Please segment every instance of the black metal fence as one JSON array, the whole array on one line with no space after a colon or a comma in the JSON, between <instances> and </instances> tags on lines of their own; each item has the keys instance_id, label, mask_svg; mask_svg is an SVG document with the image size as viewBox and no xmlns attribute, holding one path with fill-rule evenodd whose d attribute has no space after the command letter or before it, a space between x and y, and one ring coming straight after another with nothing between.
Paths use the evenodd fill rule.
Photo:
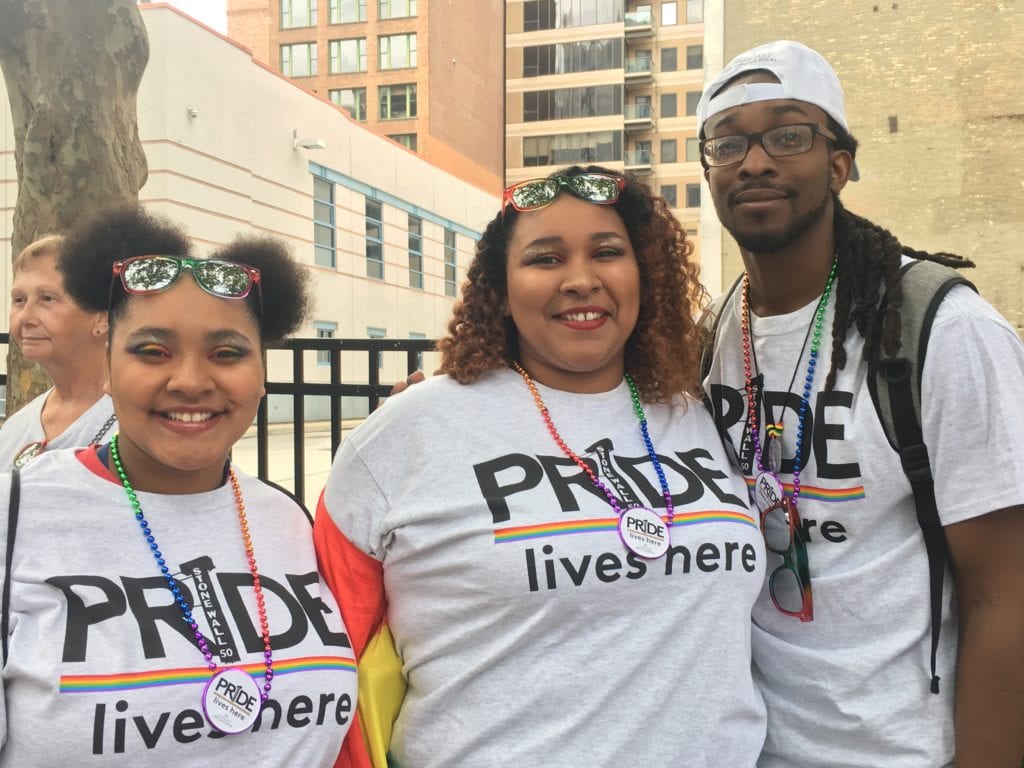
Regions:
<instances>
[{"instance_id":1,"label":"black metal fence","mask_svg":"<svg viewBox=\"0 0 1024 768\"><path fill-rule=\"evenodd\" d=\"M256 423L258 476L264 480L270 480L269 451L270 416L269 397L277 397L290 401L290 421L293 425L294 488L286 488L300 500L305 499L307 398L328 397L331 456L336 452L342 438L343 398L364 399L366 407L358 410L363 413L372 412L389 393L394 382L381 382L381 361L383 357L404 356L404 365L395 365L393 359L388 369L401 371L403 376L420 368L422 353L433 351L435 342L431 340L294 338L272 347L267 355L279 355L287 351L291 357L291 376L283 380L272 378L273 370L268 373L267 394L260 403ZM343 353L365 355L366 364L353 366L366 381L353 384L353 376L347 375L342 365ZM317 353L315 365L322 370L329 366L328 382L306 381L324 377L323 372L307 376L307 366L311 358L309 352ZM0 333L0 343L6 349L9 333ZM0 374L0 382L6 395L7 374Z\"/></svg>"}]
</instances>

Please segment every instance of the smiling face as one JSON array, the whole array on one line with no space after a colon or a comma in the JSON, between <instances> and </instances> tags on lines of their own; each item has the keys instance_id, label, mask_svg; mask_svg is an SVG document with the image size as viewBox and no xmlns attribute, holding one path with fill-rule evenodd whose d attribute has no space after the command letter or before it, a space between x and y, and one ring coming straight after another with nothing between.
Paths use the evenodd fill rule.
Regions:
<instances>
[{"instance_id":1,"label":"smiling face","mask_svg":"<svg viewBox=\"0 0 1024 768\"><path fill-rule=\"evenodd\" d=\"M21 350L24 357L40 364L48 370L72 366L78 355L98 355L106 322L104 313L90 313L79 308L65 292L62 278L55 265L55 255L39 255L27 260L15 276L12 284L9 326L12 338Z\"/></svg>"},{"instance_id":2,"label":"smiling face","mask_svg":"<svg viewBox=\"0 0 1024 768\"><path fill-rule=\"evenodd\" d=\"M831 150L826 137L817 135L809 152L783 157L770 157L759 142L753 142L745 159L737 164L706 169L705 174L719 218L743 249L753 253L778 252L800 243L807 234L830 231L832 226L832 194L840 191L848 180L852 159L847 152ZM750 103L717 113L707 120L704 127L705 138L715 138L728 135L758 133L780 126L796 123L816 123L827 132L828 116L822 109L802 101L778 99ZM771 73L757 72L736 79L731 85L754 82L777 82Z\"/></svg>"},{"instance_id":3,"label":"smiling face","mask_svg":"<svg viewBox=\"0 0 1024 768\"><path fill-rule=\"evenodd\" d=\"M538 381L550 387L573 392L599 392L613 389L622 379L626 344L636 325L640 306L640 274L637 260L623 221L612 206L588 203L564 193L547 207L518 215L507 251L507 288L506 311L512 318L518 334L520 364Z\"/></svg>"},{"instance_id":4,"label":"smiling face","mask_svg":"<svg viewBox=\"0 0 1024 768\"><path fill-rule=\"evenodd\" d=\"M265 389L259 328L244 301L214 297L186 277L164 292L131 297L113 328L108 361L107 392L111 395L120 425L119 448L128 478L137 489L165 493L196 493L221 486L225 462L231 449L252 422Z\"/></svg>"}]
</instances>

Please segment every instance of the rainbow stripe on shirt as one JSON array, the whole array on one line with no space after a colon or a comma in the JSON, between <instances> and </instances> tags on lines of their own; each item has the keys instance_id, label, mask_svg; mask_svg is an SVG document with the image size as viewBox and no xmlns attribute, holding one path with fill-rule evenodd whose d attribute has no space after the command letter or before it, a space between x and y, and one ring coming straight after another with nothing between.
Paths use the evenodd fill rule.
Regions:
<instances>
[{"instance_id":1,"label":"rainbow stripe on shirt","mask_svg":"<svg viewBox=\"0 0 1024 768\"><path fill-rule=\"evenodd\" d=\"M496 544L575 534L616 531L618 527L618 517L610 517L568 521L501 528L494 531L494 540ZM698 524L719 523L736 523L748 525L758 528L758 523L752 516L741 511L731 510L701 510L693 513L677 512L674 516L673 528ZM661 518L667 523L667 515Z\"/></svg>"}]
</instances>

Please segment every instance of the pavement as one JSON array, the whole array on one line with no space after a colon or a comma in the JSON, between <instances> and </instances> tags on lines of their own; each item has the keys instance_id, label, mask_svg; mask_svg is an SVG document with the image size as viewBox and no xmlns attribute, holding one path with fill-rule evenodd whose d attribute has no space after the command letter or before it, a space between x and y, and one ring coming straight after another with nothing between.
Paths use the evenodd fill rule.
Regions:
<instances>
[{"instance_id":1,"label":"pavement","mask_svg":"<svg viewBox=\"0 0 1024 768\"><path fill-rule=\"evenodd\" d=\"M333 460L330 443L330 423L326 422L307 422L304 429L305 469L305 482L304 503L311 512L315 513L317 501L324 486ZM270 424L269 431L269 480L290 490L294 490L293 423ZM236 444L232 452L232 459L244 472L256 476L258 466L256 429L254 425ZM342 440L359 424L362 420L345 420L342 424Z\"/></svg>"}]
</instances>

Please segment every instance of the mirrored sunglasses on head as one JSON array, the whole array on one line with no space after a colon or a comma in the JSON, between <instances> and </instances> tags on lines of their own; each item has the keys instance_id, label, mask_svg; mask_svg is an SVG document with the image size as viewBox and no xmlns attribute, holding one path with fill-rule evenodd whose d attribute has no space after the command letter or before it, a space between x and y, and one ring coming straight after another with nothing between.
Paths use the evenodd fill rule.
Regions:
<instances>
[{"instance_id":1,"label":"mirrored sunglasses on head","mask_svg":"<svg viewBox=\"0 0 1024 768\"><path fill-rule=\"evenodd\" d=\"M626 180L620 176L598 173L587 173L570 176L557 176L544 179L528 180L508 187L503 193L502 215L510 204L514 210L521 212L538 209L550 205L564 188L576 197L587 202L606 205L615 203L626 185Z\"/></svg>"},{"instance_id":2,"label":"mirrored sunglasses on head","mask_svg":"<svg viewBox=\"0 0 1024 768\"><path fill-rule=\"evenodd\" d=\"M113 274L119 277L125 291L130 294L143 294L164 291L176 283L183 270L189 270L197 284L206 292L221 298L242 299L248 297L254 285L258 287L260 282L260 270L237 262L213 259L195 259L177 256L153 255L134 257L113 263Z\"/></svg>"}]
</instances>

